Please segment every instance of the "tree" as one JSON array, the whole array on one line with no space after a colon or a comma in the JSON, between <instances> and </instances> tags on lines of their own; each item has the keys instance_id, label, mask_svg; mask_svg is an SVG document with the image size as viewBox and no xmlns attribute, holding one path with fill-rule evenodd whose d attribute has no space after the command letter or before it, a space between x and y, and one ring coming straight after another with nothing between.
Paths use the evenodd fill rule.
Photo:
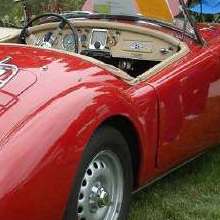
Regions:
<instances>
[{"instance_id":1,"label":"tree","mask_svg":"<svg viewBox=\"0 0 220 220\"><path fill-rule=\"evenodd\" d=\"M67 11L80 10L81 7L85 0L27 0L27 3L31 6L31 10L33 15L37 15L44 12L48 11L48 10L52 12L54 8L54 12L58 12L60 10L57 10L58 8L64 10L62 11ZM2 22L7 23L13 23L18 25L21 21L23 16L23 11L20 3L16 3L12 0L0 0L0 26ZM52 7L49 6L54 6Z\"/></svg>"}]
</instances>

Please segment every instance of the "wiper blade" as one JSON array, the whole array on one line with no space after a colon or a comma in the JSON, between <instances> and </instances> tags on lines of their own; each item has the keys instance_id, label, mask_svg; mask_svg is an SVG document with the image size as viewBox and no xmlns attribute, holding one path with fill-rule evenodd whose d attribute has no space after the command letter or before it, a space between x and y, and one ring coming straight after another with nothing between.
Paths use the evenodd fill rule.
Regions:
<instances>
[{"instance_id":1,"label":"wiper blade","mask_svg":"<svg viewBox=\"0 0 220 220\"><path fill-rule=\"evenodd\" d=\"M71 18L80 17L83 16L81 17L86 16L92 14L94 14L88 11L64 11L64 12L60 14L62 16L68 19Z\"/></svg>"},{"instance_id":2,"label":"wiper blade","mask_svg":"<svg viewBox=\"0 0 220 220\"><path fill-rule=\"evenodd\" d=\"M75 18L95 19L117 20L128 21L142 21L150 23L160 25L158 26L163 26L170 27L170 24L165 22L153 19L147 18L141 15L140 16L126 15L112 15L108 14L94 13L91 13L87 14L75 14L69 15L68 19Z\"/></svg>"},{"instance_id":3,"label":"wiper blade","mask_svg":"<svg viewBox=\"0 0 220 220\"><path fill-rule=\"evenodd\" d=\"M143 17L139 16L125 15L118 15L102 14L91 14L86 16L87 18L96 19L111 19L120 20L135 21L143 20Z\"/></svg>"}]
</instances>

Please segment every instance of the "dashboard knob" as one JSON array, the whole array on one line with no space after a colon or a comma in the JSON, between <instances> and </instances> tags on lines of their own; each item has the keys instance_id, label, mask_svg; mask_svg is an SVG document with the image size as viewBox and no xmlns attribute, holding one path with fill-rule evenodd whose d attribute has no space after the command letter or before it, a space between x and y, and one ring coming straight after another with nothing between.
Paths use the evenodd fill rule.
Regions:
<instances>
[{"instance_id":1,"label":"dashboard knob","mask_svg":"<svg viewBox=\"0 0 220 220\"><path fill-rule=\"evenodd\" d=\"M94 45L95 49L100 49L101 47L101 43L98 41L96 41Z\"/></svg>"}]
</instances>

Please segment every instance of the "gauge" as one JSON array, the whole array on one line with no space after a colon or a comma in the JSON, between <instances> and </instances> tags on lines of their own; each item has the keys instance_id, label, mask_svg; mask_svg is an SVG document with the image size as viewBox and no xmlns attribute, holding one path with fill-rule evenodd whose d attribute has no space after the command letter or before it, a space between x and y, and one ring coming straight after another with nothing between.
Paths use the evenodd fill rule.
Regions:
<instances>
[{"instance_id":1,"label":"gauge","mask_svg":"<svg viewBox=\"0 0 220 220\"><path fill-rule=\"evenodd\" d=\"M106 46L108 35L108 31L103 29L93 29L92 34L90 41L89 49L99 49L104 50Z\"/></svg>"},{"instance_id":2,"label":"gauge","mask_svg":"<svg viewBox=\"0 0 220 220\"><path fill-rule=\"evenodd\" d=\"M75 38L73 34L68 34L64 36L62 44L63 48L68 51L74 51L75 49Z\"/></svg>"}]
</instances>

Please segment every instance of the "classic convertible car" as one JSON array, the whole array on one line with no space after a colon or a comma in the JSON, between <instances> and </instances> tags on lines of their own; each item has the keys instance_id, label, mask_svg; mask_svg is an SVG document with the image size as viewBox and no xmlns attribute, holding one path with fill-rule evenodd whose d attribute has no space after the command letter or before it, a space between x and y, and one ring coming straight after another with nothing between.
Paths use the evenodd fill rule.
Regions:
<instances>
[{"instance_id":1,"label":"classic convertible car","mask_svg":"<svg viewBox=\"0 0 220 220\"><path fill-rule=\"evenodd\" d=\"M21 31L8 35L0 45L0 219L5 220L21 219L26 220L122 220L127 219L131 193L137 191L196 157L212 146L220 143L220 26L216 24L197 23L192 19L191 14L183 0L161 1L125 0L116 1L94 0L87 1L83 9L91 13L73 13L69 19L57 14L45 14L35 17ZM36 25L36 23L52 17L55 21Z\"/></svg>"}]
</instances>

